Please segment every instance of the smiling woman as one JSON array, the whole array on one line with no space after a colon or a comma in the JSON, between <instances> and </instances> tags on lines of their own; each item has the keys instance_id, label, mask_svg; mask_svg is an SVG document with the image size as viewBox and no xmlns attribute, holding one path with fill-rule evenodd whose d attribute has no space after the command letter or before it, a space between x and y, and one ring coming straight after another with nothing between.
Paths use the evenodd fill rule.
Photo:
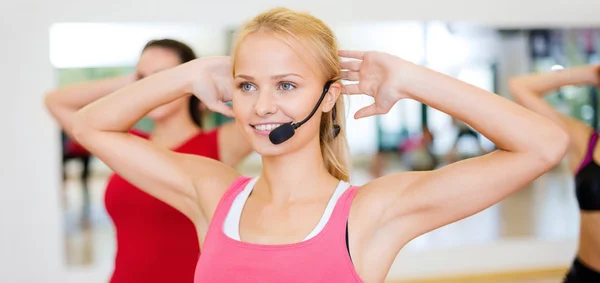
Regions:
<instances>
[{"instance_id":1,"label":"smiling woman","mask_svg":"<svg viewBox=\"0 0 600 283\"><path fill-rule=\"evenodd\" d=\"M333 33L322 21L308 14L277 8L258 15L244 27L235 49L233 62L229 57L203 58L151 76L95 102L77 113L73 129L78 140L128 180L149 194L169 204L184 214L194 223L203 253L197 264L195 282L383 282L399 251L412 239L437 228L470 216L493 205L549 170L563 158L568 141L566 134L550 121L501 97L386 53L338 50ZM344 127L343 116L342 95L370 95L376 102L356 112L355 119L386 113L402 98L419 101L464 121L494 142L500 149L490 154L450 165L435 171L393 173L359 187L348 184L347 151ZM263 168L259 178L246 178L229 166L203 157L174 153L130 134L128 130L135 121L158 106L187 96L192 93L213 110L234 116L244 139L262 156ZM297 123L309 116L317 104L319 110L291 138L279 144L273 143L267 134L287 123ZM340 135L334 136L335 123L339 123ZM359 83L342 86L341 79ZM233 109L224 103L233 99ZM351 60L342 63L341 56ZM110 110L113 116L103 115Z\"/></svg>"},{"instance_id":2,"label":"smiling woman","mask_svg":"<svg viewBox=\"0 0 600 283\"><path fill-rule=\"evenodd\" d=\"M273 155L299 148L311 141L320 145L324 165L334 177L345 181L349 180L348 162L349 158L348 144L344 134L335 139L330 138L333 131L332 116L320 114L331 111L335 106L339 113L344 113L344 98L339 95L340 87L339 83L325 85L329 81L339 80L341 66L336 54L337 44L328 27L321 23L315 23L310 27L321 32L319 37L313 37L310 28L299 24L303 19L290 20L286 25L279 25L275 22L268 25L268 14L264 19L267 24L260 25L255 22L248 25L241 33L233 53L235 62L233 66L235 81L239 91L233 93L234 107L239 100L239 105L247 105L252 99L256 100L255 109L245 110L240 108L240 112L254 111L259 115L252 118L242 118L244 114L236 114L236 118L249 124L269 124L270 129L257 134L266 136L277 126L282 124L301 121L308 116L319 100L314 94L323 92L324 87L327 87L317 118L308 120L294 138L278 147L273 147L270 139L259 137L253 137L246 131L246 136L257 152L264 156ZM339 132L345 132L344 114L337 118L340 126ZM265 52L256 53L258 47L267 48ZM319 50L314 57L305 55L316 53L311 50ZM246 89L247 83L253 87ZM307 96L314 100L305 99Z\"/></svg>"}]
</instances>

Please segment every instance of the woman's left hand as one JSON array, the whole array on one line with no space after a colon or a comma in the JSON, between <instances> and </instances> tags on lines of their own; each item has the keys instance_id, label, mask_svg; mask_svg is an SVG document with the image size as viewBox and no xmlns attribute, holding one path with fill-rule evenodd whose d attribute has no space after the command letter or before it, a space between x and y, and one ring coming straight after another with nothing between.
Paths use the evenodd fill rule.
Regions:
<instances>
[{"instance_id":1,"label":"woman's left hand","mask_svg":"<svg viewBox=\"0 0 600 283\"><path fill-rule=\"evenodd\" d=\"M386 53L367 51L369 52L340 50L339 55L343 58L356 59L358 60L343 61L342 66L341 79L351 82L359 82L355 84L344 85L343 93L351 95L356 94L365 94L371 96L375 99L374 103L357 111L354 118L357 119L375 115L388 113L394 104L401 99L409 96L403 90L406 85L407 80L405 74L408 74L407 68L410 68L416 65L397 57Z\"/></svg>"}]
</instances>

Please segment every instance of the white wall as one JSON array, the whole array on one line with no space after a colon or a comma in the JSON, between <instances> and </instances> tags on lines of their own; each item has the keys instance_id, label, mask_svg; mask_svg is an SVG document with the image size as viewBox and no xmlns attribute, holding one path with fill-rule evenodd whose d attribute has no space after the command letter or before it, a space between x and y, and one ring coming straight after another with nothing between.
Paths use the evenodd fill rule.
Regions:
<instances>
[{"instance_id":1,"label":"white wall","mask_svg":"<svg viewBox=\"0 0 600 283\"><path fill-rule=\"evenodd\" d=\"M0 81L2 88L0 92L0 189L2 193L0 200L0 281L13 283L28 282L64 282L65 271L62 262L61 225L58 203L59 171L58 142L57 130L42 107L43 92L53 86L53 72L49 62L48 31L51 24L57 22L95 22L134 21L189 22L203 24L226 25L236 24L254 14L271 7L282 5L309 11L332 24L365 20L439 20L480 22L492 25L513 26L565 25L574 26L600 26L600 0L528 0L497 0L491 1L475 0L347 1L336 3L328 1L277 1L273 0L231 1L140 0L120 1L115 0L91 1L58 0L52 1L26 1L2 1L0 8L2 15L0 25Z\"/></svg>"},{"instance_id":2,"label":"white wall","mask_svg":"<svg viewBox=\"0 0 600 283\"><path fill-rule=\"evenodd\" d=\"M277 6L283 6L308 11L330 23L369 20L421 20L472 21L509 26L558 24L578 25L582 24L599 23L598 10L599 3L595 0L555 0L551 1L537 0L522 1L518 0L421 0L417 1L411 0L333 1L317 1L313 0L303 1L276 0L238 1L227 0L217 1L188 1L180 0L166 1L152 0L148 1L140 0L119 1L115 0L97 1L70 1L66 0L46 1L39 1L30 8L25 9L29 14L26 21L37 22L50 20L59 22L72 21L86 22L91 21L167 21L221 24L236 24L263 10ZM19 8L30 7L31 0L20 4L11 4Z\"/></svg>"},{"instance_id":3,"label":"white wall","mask_svg":"<svg viewBox=\"0 0 600 283\"><path fill-rule=\"evenodd\" d=\"M228 54L228 36L227 29L217 25L207 25L172 23L165 24L147 23L61 23L50 26L50 61L55 68L82 68L112 66L135 66L139 58L142 48L151 39L170 38L182 41L188 45L200 56L211 56Z\"/></svg>"},{"instance_id":4,"label":"white wall","mask_svg":"<svg viewBox=\"0 0 600 283\"><path fill-rule=\"evenodd\" d=\"M55 165L59 164L59 136L54 124L45 113L42 102L42 94L52 83L52 70L48 62L48 32L39 22L38 25L27 24L18 28L2 24L0 28L0 35L2 39L0 46L0 77L2 89L0 93L0 226L0 282L59 282L62 269L62 244L58 202L59 168Z\"/></svg>"}]
</instances>

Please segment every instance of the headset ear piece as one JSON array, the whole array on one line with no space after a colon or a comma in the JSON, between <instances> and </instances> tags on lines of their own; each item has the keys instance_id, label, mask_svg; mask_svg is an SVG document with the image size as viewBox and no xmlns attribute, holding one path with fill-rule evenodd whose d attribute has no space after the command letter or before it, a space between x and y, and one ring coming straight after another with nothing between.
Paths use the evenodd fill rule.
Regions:
<instances>
[{"instance_id":1,"label":"headset ear piece","mask_svg":"<svg viewBox=\"0 0 600 283\"><path fill-rule=\"evenodd\" d=\"M341 129L340 125L336 124L335 124L337 113L337 104L338 103L334 104L332 111L332 121L334 122L333 127L333 139L335 139L339 134L341 130Z\"/></svg>"},{"instance_id":2,"label":"headset ear piece","mask_svg":"<svg viewBox=\"0 0 600 283\"><path fill-rule=\"evenodd\" d=\"M333 138L335 139L339 134L341 130L341 129L340 125L336 124L334 124L333 127Z\"/></svg>"}]
</instances>

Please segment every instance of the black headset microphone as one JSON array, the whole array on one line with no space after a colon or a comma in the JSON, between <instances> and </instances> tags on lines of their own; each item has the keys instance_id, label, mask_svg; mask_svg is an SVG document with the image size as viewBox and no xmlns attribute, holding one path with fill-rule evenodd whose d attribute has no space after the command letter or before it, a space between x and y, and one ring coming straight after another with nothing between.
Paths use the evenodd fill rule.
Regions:
<instances>
[{"instance_id":1,"label":"black headset microphone","mask_svg":"<svg viewBox=\"0 0 600 283\"><path fill-rule=\"evenodd\" d=\"M331 85L335 81L328 81L325 86L322 94L319 100L308 117L301 121L297 123L286 123L279 126L270 132L269 137L270 141L274 144L280 144L288 140L294 136L295 130L301 126L309 120L316 112L320 106ZM340 131L340 126L334 123L334 130L333 137L336 138ZM333 121L335 121L336 115L336 106L334 105L332 112Z\"/></svg>"}]
</instances>

